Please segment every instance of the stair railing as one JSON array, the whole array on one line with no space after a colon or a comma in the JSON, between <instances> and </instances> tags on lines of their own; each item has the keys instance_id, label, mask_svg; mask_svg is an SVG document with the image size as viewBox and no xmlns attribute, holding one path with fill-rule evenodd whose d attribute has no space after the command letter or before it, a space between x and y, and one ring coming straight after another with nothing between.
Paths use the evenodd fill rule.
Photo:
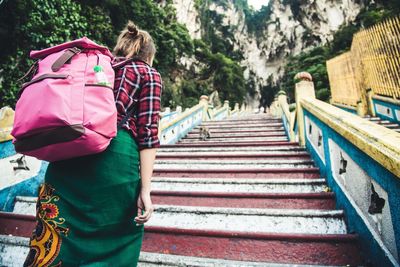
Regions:
<instances>
[{"instance_id":1,"label":"stair railing","mask_svg":"<svg viewBox=\"0 0 400 267\"><path fill-rule=\"evenodd\" d=\"M177 113L173 119L169 120L163 120L163 115L168 113L161 114L161 122L159 126L159 136L160 144L174 144L183 137L194 128L199 125L200 125L202 121L216 120L220 120L225 118L234 116L238 116L242 111L239 110L239 105L237 102L233 111L231 111L229 105L229 101L225 100L223 106L215 108L210 104L209 105L208 96L202 95L200 98L199 103L191 108L188 109L181 113Z\"/></svg>"},{"instance_id":2,"label":"stair railing","mask_svg":"<svg viewBox=\"0 0 400 267\"><path fill-rule=\"evenodd\" d=\"M361 248L374 266L398 266L400 257L400 133L391 130L315 98L315 91L311 75L307 73L302 73L295 76L299 81L295 86L296 113L297 127L293 130L294 136L298 135L299 144L309 151L315 163L320 168L321 176L326 177L329 187L335 194L338 208L343 209L347 216L349 231L354 231L359 235ZM278 102L282 118L289 130L293 127L294 118L288 110L287 98L282 94Z\"/></svg>"}]
</instances>

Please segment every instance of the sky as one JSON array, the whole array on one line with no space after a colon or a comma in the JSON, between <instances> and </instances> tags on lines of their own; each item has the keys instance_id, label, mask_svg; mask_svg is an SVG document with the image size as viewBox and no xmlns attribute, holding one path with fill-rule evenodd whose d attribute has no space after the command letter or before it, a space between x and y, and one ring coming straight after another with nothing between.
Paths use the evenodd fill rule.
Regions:
<instances>
[{"instance_id":1,"label":"sky","mask_svg":"<svg viewBox=\"0 0 400 267\"><path fill-rule=\"evenodd\" d=\"M259 10L262 6L263 5L267 5L269 1L270 0L248 0L248 4L251 6L253 6L255 10Z\"/></svg>"}]
</instances>

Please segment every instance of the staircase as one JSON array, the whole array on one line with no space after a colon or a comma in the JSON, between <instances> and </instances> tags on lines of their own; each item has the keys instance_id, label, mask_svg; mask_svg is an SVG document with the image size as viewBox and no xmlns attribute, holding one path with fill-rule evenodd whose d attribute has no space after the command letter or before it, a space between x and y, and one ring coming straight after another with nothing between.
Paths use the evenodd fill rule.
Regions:
<instances>
[{"instance_id":1,"label":"staircase","mask_svg":"<svg viewBox=\"0 0 400 267\"><path fill-rule=\"evenodd\" d=\"M262 114L253 114L227 120L203 122L201 126L206 126L211 132L211 138L204 141L199 139L199 127L194 128L187 136L174 145L165 145L158 149L152 184L152 198L157 207L152 218L146 225L140 261L140 266L282 266L305 265L363 265L357 244L357 236L347 232L343 210L335 210L335 196L329 189L307 152L296 143L289 142L285 134L281 120L277 120ZM27 252L27 238L4 236L0 237L0 254L0 265L11 266L21 266L21 260ZM17 197L13 215L8 214L9 224L20 228L6 230L14 233L23 232L24 220L32 221L32 217L17 214L34 214L35 198ZM8 255L14 260L7 262L4 255Z\"/></svg>"},{"instance_id":2,"label":"staircase","mask_svg":"<svg viewBox=\"0 0 400 267\"><path fill-rule=\"evenodd\" d=\"M398 123L392 122L388 120L383 120L383 119L379 117L365 116L364 118L377 124L381 125L385 127L393 130L400 133L400 125Z\"/></svg>"}]
</instances>

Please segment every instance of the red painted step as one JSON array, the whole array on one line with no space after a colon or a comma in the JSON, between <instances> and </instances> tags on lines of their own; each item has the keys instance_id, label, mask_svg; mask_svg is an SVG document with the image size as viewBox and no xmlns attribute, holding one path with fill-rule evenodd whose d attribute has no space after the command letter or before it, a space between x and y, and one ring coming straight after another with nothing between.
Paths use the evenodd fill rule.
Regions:
<instances>
[{"instance_id":1,"label":"red painted step","mask_svg":"<svg viewBox=\"0 0 400 267\"><path fill-rule=\"evenodd\" d=\"M309 168L293 168L259 169L210 169L206 170L202 169L193 170L171 169L159 169L155 168L153 174L154 177L189 177L206 178L210 177L217 178L281 178L320 178L319 169L314 167Z\"/></svg>"},{"instance_id":2,"label":"red painted step","mask_svg":"<svg viewBox=\"0 0 400 267\"><path fill-rule=\"evenodd\" d=\"M242 123L254 122L267 123L282 122L282 120L280 119L251 119L245 120L247 119L233 120L226 119L222 120L208 121L202 122L202 126L204 124L211 124L228 123L235 123L239 124Z\"/></svg>"},{"instance_id":3,"label":"red painted step","mask_svg":"<svg viewBox=\"0 0 400 267\"><path fill-rule=\"evenodd\" d=\"M297 147L300 145L296 142L284 141L262 141L240 142L233 142L217 143L215 142L211 143L207 141L203 141L205 142L195 144L187 143L181 143L170 145L161 145L161 148L166 147L164 148L187 147L238 147L247 146L251 147L258 146L256 147L263 146L272 146L293 147Z\"/></svg>"},{"instance_id":4,"label":"red painted step","mask_svg":"<svg viewBox=\"0 0 400 267\"><path fill-rule=\"evenodd\" d=\"M267 130L256 128L258 129L244 130L232 129L220 130L216 129L211 132L214 133L251 133L258 132L262 133L275 132L284 132L284 128L282 126L281 129L265 129ZM199 129L195 129L190 132L191 134L200 132L199 131Z\"/></svg>"},{"instance_id":5,"label":"red painted step","mask_svg":"<svg viewBox=\"0 0 400 267\"><path fill-rule=\"evenodd\" d=\"M285 209L320 209L324 210L335 209L334 194L329 192L325 193L230 193L220 192L216 193L212 192L202 192L158 191L152 191L152 199L155 204L164 205L204 206L213 207L225 207L248 208L262 208Z\"/></svg>"},{"instance_id":6,"label":"red painted step","mask_svg":"<svg viewBox=\"0 0 400 267\"><path fill-rule=\"evenodd\" d=\"M255 137L282 137L287 135L284 133L280 133L278 134L260 134L256 136L242 135L224 136L217 135L213 135L214 138L228 138L226 139L233 138L238 138ZM198 140L199 138L199 136L187 136L181 139L194 139ZM212 139L213 138L209 139L206 141L212 140Z\"/></svg>"},{"instance_id":7,"label":"red painted step","mask_svg":"<svg viewBox=\"0 0 400 267\"><path fill-rule=\"evenodd\" d=\"M10 235L26 237L30 237L33 230L35 226L36 222L35 216L18 214L6 212L0 212L0 235Z\"/></svg>"},{"instance_id":8,"label":"red painted step","mask_svg":"<svg viewBox=\"0 0 400 267\"><path fill-rule=\"evenodd\" d=\"M359 252L356 235L317 235L295 234L249 233L221 231L197 230L193 230L159 227L145 227L145 233L142 248L143 251L150 252L199 257L216 258L234 260L298 264L349 265L360 265L362 262Z\"/></svg>"},{"instance_id":9,"label":"red painted step","mask_svg":"<svg viewBox=\"0 0 400 267\"><path fill-rule=\"evenodd\" d=\"M172 154L166 155L161 154L157 154L156 159L200 159L238 159L242 159L246 160L250 159L271 158L278 160L288 159L292 160L299 159L311 159L308 153L304 152L289 154L281 153L269 154L265 153L253 154L234 154L228 155L208 154L199 155L193 154L184 154L188 152L181 152L173 155Z\"/></svg>"},{"instance_id":10,"label":"red painted step","mask_svg":"<svg viewBox=\"0 0 400 267\"><path fill-rule=\"evenodd\" d=\"M258 124L240 125L225 125L219 126L221 125L213 125L207 126L209 125L205 126L210 129L241 129L245 128L252 129L252 128L256 129L262 127L266 127L270 129L274 129L283 127L283 124L281 123L274 123L272 124ZM198 126L193 129L200 129L198 128L202 126Z\"/></svg>"}]
</instances>

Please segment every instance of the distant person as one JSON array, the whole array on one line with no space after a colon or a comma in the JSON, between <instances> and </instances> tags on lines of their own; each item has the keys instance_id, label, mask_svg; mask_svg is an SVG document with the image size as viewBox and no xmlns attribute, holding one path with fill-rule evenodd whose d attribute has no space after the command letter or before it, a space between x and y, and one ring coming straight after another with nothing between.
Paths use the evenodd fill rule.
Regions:
<instances>
[{"instance_id":1,"label":"distant person","mask_svg":"<svg viewBox=\"0 0 400 267\"><path fill-rule=\"evenodd\" d=\"M41 185L37 205L37 213L44 215L44 219L39 219L30 242L30 251L23 266L137 266L144 230L144 223L152 217L153 206L150 196L150 185L157 148L161 145L158 138L158 129L162 83L160 74L152 65L156 50L152 37L145 31L140 30L130 20L119 36L114 51L115 63L122 63L120 68L116 68L116 77L114 87L114 93L119 122L132 110L136 110L122 126L106 150L101 153L59 161L51 162L45 174L45 183Z\"/></svg>"}]
</instances>

